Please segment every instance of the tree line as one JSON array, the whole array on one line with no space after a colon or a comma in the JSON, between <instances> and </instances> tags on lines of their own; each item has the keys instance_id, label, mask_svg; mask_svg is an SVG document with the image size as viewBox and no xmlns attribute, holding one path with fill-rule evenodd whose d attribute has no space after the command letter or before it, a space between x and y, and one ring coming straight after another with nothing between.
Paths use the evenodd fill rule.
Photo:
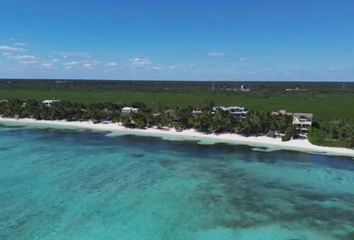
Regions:
<instances>
[{"instance_id":1,"label":"tree line","mask_svg":"<svg viewBox=\"0 0 354 240\"><path fill-rule=\"evenodd\" d=\"M19 89L28 90L37 90L48 91L50 90L84 92L91 91L95 92L128 91L151 92L214 92L232 94L246 94L239 89L242 85L251 90L248 94L252 92L263 93L294 94L292 95L303 94L308 95L312 93L354 93L354 83L349 82L345 83L337 82L258 82L228 81L214 81L210 80L206 81L143 81L113 80L54 80L0 79L0 88L11 90ZM288 89L306 89L306 91L284 91Z\"/></svg>"},{"instance_id":2,"label":"tree line","mask_svg":"<svg viewBox=\"0 0 354 240\"><path fill-rule=\"evenodd\" d=\"M236 116L227 111L220 110L212 111L215 104L213 100L209 99L205 99L200 103L199 110L199 114L193 114L193 110L192 106L184 108L176 107L172 109L160 108L161 107L149 108L142 102L134 102L130 104L107 102L86 104L77 102L63 101L59 103L54 103L48 106L39 101L31 99L25 101L16 99L0 102L0 116L7 118L31 118L39 120L91 121L98 123L105 121L118 122L122 123L125 127L143 129L149 127L155 126L159 128L174 128L179 131L193 128L200 132L217 134L220 133L237 133L246 136L259 136L266 135L271 137L275 137L281 135L284 141L293 138L299 137L299 130L294 127L292 123L292 116L279 114L273 116L270 111L256 111L250 110L244 118ZM354 121L349 119L344 119L333 121L316 121L308 135L309 140L313 143L319 145L346 147L354 148ZM134 112L127 114L122 113L122 108L128 106L139 108L139 112Z\"/></svg>"}]
</instances>

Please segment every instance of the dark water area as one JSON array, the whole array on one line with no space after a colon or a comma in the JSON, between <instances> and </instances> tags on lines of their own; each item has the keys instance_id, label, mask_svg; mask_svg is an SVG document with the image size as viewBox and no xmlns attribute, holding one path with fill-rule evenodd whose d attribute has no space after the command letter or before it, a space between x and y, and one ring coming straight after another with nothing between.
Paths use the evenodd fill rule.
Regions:
<instances>
[{"instance_id":1,"label":"dark water area","mask_svg":"<svg viewBox=\"0 0 354 240\"><path fill-rule=\"evenodd\" d=\"M202 145L195 141L170 141L159 138L128 135L124 136L110 136L105 132L46 128L10 127L0 126L0 239L26 240L31 239L59 240L68 239L179 239L236 239L285 240L296 239L307 240L328 239L354 240L354 159L347 157L330 156L293 151L256 151L251 146L222 144Z\"/></svg>"}]
</instances>

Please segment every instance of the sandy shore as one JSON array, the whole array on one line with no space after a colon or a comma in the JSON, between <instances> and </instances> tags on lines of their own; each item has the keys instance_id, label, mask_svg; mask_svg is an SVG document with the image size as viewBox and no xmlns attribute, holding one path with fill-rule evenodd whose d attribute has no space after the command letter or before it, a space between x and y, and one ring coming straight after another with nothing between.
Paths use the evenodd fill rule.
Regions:
<instances>
[{"instance_id":1,"label":"sandy shore","mask_svg":"<svg viewBox=\"0 0 354 240\"><path fill-rule=\"evenodd\" d=\"M94 124L91 122L76 122L56 121L52 121L28 119L19 119L19 120L7 118L0 118L0 123L14 123L23 125L34 124L43 124L54 125L64 127L84 128L88 129L105 131L118 132L121 134L129 134L150 136L171 137L175 137L182 140L211 140L217 142L221 142L237 144L241 144L264 147L279 149L295 150L299 151L312 152L330 155L349 156L354 158L354 150L343 148L325 147L313 145L307 140L293 140L286 142L282 142L280 138L272 138L264 136L256 137L246 137L236 134L220 134L216 135L199 133L192 129L178 132L173 129L166 131L152 128L144 130L126 128L116 123L102 124L104 123Z\"/></svg>"}]
</instances>

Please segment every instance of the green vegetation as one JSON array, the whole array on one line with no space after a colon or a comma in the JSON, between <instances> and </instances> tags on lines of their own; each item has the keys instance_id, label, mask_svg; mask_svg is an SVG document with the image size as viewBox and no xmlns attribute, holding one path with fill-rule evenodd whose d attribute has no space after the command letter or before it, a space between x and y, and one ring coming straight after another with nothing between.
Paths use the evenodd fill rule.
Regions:
<instances>
[{"instance_id":1,"label":"green vegetation","mask_svg":"<svg viewBox=\"0 0 354 240\"><path fill-rule=\"evenodd\" d=\"M126 105L111 103L113 102L87 104L65 101L47 106L39 101L33 100L22 101L17 99L0 102L0 115L3 117L13 118L17 117L22 118L33 118L39 120L56 120L79 121L85 121L90 120L94 123L99 123L105 121L122 122L126 127L145 128L150 126L167 127L174 127L180 130L194 128L201 132L212 133L216 134L222 132L239 133L247 136L252 135L262 135L279 132L293 134L292 124L292 120L291 116L284 115L271 115L271 112L265 111L250 111L245 118L237 117L229 112L220 110L212 112L205 108L213 108L213 101L207 99L203 102L207 104L200 114L193 114L193 107L181 108L177 107L169 110L162 108L154 109L145 107L145 104L141 102L134 102L133 104L140 107L140 111L127 114L122 113L122 108Z\"/></svg>"},{"instance_id":2,"label":"green vegetation","mask_svg":"<svg viewBox=\"0 0 354 240\"><path fill-rule=\"evenodd\" d=\"M283 137L282 135L282 140L283 142L290 141L291 140L291 136L289 135L284 135Z\"/></svg>"},{"instance_id":3,"label":"green vegetation","mask_svg":"<svg viewBox=\"0 0 354 240\"><path fill-rule=\"evenodd\" d=\"M171 108L192 106L196 108L203 105L202 101L207 98L215 101L216 105L227 106L243 106L250 109L257 110L276 111L283 109L292 112L313 113L316 119L329 120L336 120L340 118L354 118L354 112L352 108L354 104L354 83L328 82L237 82L215 81L213 90L211 89L212 81L113 81L79 80L22 80L2 79L0 83L0 99L13 99L17 98L23 100L31 99L42 100L54 98L69 101L82 102L86 104L103 102L128 103L135 101L143 102L150 108L166 107ZM249 88L250 92L244 92L239 89L242 85Z\"/></svg>"},{"instance_id":4,"label":"green vegetation","mask_svg":"<svg viewBox=\"0 0 354 240\"><path fill-rule=\"evenodd\" d=\"M312 130L308 135L309 141L313 144L322 146L339 147L354 148L354 121L349 119L345 120L341 120L326 122L322 122L315 124Z\"/></svg>"},{"instance_id":5,"label":"green vegetation","mask_svg":"<svg viewBox=\"0 0 354 240\"><path fill-rule=\"evenodd\" d=\"M136 101L130 104L108 102L87 104L75 102L64 101L47 106L38 101L33 99L25 101L17 99L12 100L0 102L0 115L3 117L13 118L17 117L22 118L33 118L39 120L91 121L95 124L101 123L105 121L120 122L125 126L142 129L147 127L156 126L160 128L167 127L173 127L179 130L194 128L201 132L217 134L226 132L231 133L238 133L246 136L257 135L278 136L283 135L282 141L288 141L292 138L296 138L300 136L300 132L292 126L292 116L286 115L272 115L270 111L251 110L244 118L238 117L220 109L214 112L210 110L214 107L215 103L212 99L204 99L200 104L201 113L194 115L192 106L184 107L177 107L168 110L162 107L157 107L151 108L147 106L142 102ZM354 148L354 120L338 120L336 121L319 121L314 124L308 136L310 142L316 145ZM139 108L140 112L132 112L128 114L122 114L122 108L126 106L131 106Z\"/></svg>"},{"instance_id":6,"label":"green vegetation","mask_svg":"<svg viewBox=\"0 0 354 240\"><path fill-rule=\"evenodd\" d=\"M339 82L268 82L216 81L214 83L210 81L127 81L121 80L117 81L111 80L107 81L99 80L38 80L4 79L0 81L0 89L4 89L13 90L17 89L46 91L50 90L84 92L150 92L186 93L211 92L213 84L213 92L222 93L242 93L240 86L250 89L250 93L255 92L266 97L273 96L275 92L279 95L285 95L302 93L306 95L321 93L337 93L341 94L346 93L354 93L354 82L343 83ZM290 89L295 91L284 91Z\"/></svg>"},{"instance_id":7,"label":"green vegetation","mask_svg":"<svg viewBox=\"0 0 354 240\"><path fill-rule=\"evenodd\" d=\"M277 117L270 114L271 111L285 110L289 112L312 113L317 123L309 133L308 137L310 142L317 145L330 146L353 147L354 111L354 83L292 82L215 82L213 91L211 81L112 81L48 80L10 80L2 79L0 83L0 99L12 99L12 101L0 103L0 115L12 117L17 114L21 117L33 117L37 119L65 119L69 121L90 119L97 123L107 120L123 122L127 126L142 128L156 123L159 127L166 126L175 127L179 129L193 127L201 131L217 133L225 131L241 133L245 135L262 134L273 136L280 133L287 134L283 138L284 142L298 135L297 131L291 127L291 119L286 116ZM242 121L220 111L215 114L209 113L213 106L242 106L252 110ZM141 109L141 112L127 116L119 114L123 106L131 106ZM64 99L63 103L47 108L40 103L44 99ZM203 114L191 116L193 108L203 110ZM173 117L163 111L168 108L174 109ZM245 92L240 90L241 84L251 90ZM26 102L26 108L18 106Z\"/></svg>"},{"instance_id":8,"label":"green vegetation","mask_svg":"<svg viewBox=\"0 0 354 240\"><path fill-rule=\"evenodd\" d=\"M226 106L243 106L250 109L257 110L277 111L281 109L285 109L289 112L298 112L313 113L316 119L329 120L334 120L340 118L354 118L354 112L352 109L354 105L354 98L352 94L319 94L312 96L304 96L301 94L279 95L275 94L271 97L267 98L262 98L262 96L256 93L212 93L208 92L202 93L163 93L141 92L85 92L46 90L8 90L0 89L0 99L13 99L18 98L24 100L31 99L42 100L55 98L63 100L87 103L110 102L129 103L133 101L142 101L150 108L166 107L171 108L192 106L198 108L205 98L213 99L217 105Z\"/></svg>"}]
</instances>

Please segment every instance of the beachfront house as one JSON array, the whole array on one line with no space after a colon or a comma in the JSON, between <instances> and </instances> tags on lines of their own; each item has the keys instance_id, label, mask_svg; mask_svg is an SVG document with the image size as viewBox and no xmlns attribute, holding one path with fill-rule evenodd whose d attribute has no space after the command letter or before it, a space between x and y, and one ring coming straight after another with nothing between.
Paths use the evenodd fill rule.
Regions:
<instances>
[{"instance_id":1,"label":"beachfront house","mask_svg":"<svg viewBox=\"0 0 354 240\"><path fill-rule=\"evenodd\" d=\"M227 109L230 113L231 114L237 116L235 117L240 117L245 118L248 113L247 109L243 107L235 106L230 106L232 107L228 107Z\"/></svg>"},{"instance_id":2,"label":"beachfront house","mask_svg":"<svg viewBox=\"0 0 354 240\"><path fill-rule=\"evenodd\" d=\"M309 113L294 113L293 116L293 124L296 128L296 129L301 131L305 131L305 132L309 130L309 128L311 128L313 120L313 114Z\"/></svg>"},{"instance_id":3,"label":"beachfront house","mask_svg":"<svg viewBox=\"0 0 354 240\"><path fill-rule=\"evenodd\" d=\"M245 118L248 113L247 109L243 107L237 106L232 106L228 107L218 106L213 108L213 111L219 111L217 110L227 111L231 113L229 114L236 116L236 117Z\"/></svg>"},{"instance_id":4,"label":"beachfront house","mask_svg":"<svg viewBox=\"0 0 354 240\"><path fill-rule=\"evenodd\" d=\"M139 108L128 107L124 107L123 109L122 107L122 114L128 114L137 113L139 112Z\"/></svg>"},{"instance_id":5,"label":"beachfront house","mask_svg":"<svg viewBox=\"0 0 354 240\"><path fill-rule=\"evenodd\" d=\"M47 106L50 106L54 103L60 103L61 101L62 100L58 100L52 99L54 100L46 100L42 101L42 105L43 104Z\"/></svg>"}]
</instances>

